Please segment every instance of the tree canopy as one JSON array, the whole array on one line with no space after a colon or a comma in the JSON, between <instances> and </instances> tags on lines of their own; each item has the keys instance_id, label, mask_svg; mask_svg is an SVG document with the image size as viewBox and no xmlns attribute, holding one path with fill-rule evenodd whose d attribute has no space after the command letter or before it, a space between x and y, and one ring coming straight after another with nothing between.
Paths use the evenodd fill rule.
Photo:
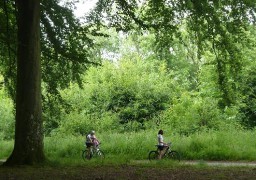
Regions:
<instances>
[{"instance_id":1,"label":"tree canopy","mask_svg":"<svg viewBox=\"0 0 256 180\"><path fill-rule=\"evenodd\" d=\"M223 107L237 103L235 99L237 92L237 88L233 82L239 80L239 74L242 64L242 56L240 50L240 46L246 46L248 41L247 33L249 25L255 24L256 16L256 2L252 0L229 0L231 1L221 0L216 1L210 0L183 0L179 1L157 0L140 1L134 0L130 1L120 0L99 0L95 9L88 18L92 23L103 24L126 32L132 29L146 29L156 34L156 41L157 53L159 53L160 59L167 59L169 54L169 50L175 37L181 39L181 31L185 24L187 30L194 39L196 45L197 57L200 60L205 51L211 51L215 56L214 64L218 73L218 82L219 88L222 93L222 99L219 104Z\"/></svg>"},{"instance_id":2,"label":"tree canopy","mask_svg":"<svg viewBox=\"0 0 256 180\"><path fill-rule=\"evenodd\" d=\"M42 57L42 79L47 85L45 87L49 93L56 94L57 88L60 87L65 87L69 81L73 81L80 82L79 75L84 72L89 64L96 64L100 62L93 62L90 58L90 49L93 45L93 42L89 36L98 33L93 32L93 28L89 29L89 26L82 26L78 19L73 15L74 3L66 3L61 6L59 0L54 0L50 1L44 0L40 3L42 14L41 12L40 23L41 36L40 40L42 45L41 51ZM1 10L0 13L1 25L0 38L1 48L1 74L4 75L4 81L9 90L11 96L15 99L16 65L17 45L17 9L14 1L2 1L0 5Z\"/></svg>"}]
</instances>

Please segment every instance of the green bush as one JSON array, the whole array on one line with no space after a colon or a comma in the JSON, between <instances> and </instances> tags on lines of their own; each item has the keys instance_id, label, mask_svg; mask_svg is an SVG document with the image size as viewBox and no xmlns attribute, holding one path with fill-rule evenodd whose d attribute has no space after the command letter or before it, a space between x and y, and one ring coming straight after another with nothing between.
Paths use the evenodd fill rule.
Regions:
<instances>
[{"instance_id":1,"label":"green bush","mask_svg":"<svg viewBox=\"0 0 256 180\"><path fill-rule=\"evenodd\" d=\"M9 139L7 140L14 138L14 128L15 124L14 117L13 111L14 112L12 100L10 99L4 91L4 89L0 89L0 100L1 98L0 105L0 140L3 139Z\"/></svg>"},{"instance_id":2,"label":"green bush","mask_svg":"<svg viewBox=\"0 0 256 180\"><path fill-rule=\"evenodd\" d=\"M231 107L227 108L223 111L220 110L218 106L218 101L214 99L209 97L209 98L205 97L203 98L197 95L192 93L185 92L178 98L174 98L172 106L161 114L159 118L159 122L162 126L167 127L171 127L178 133L182 135L189 135L195 133L201 132L205 129L220 129L227 128L231 124L236 124L236 120L239 115L239 113L236 109ZM237 128L240 126L237 122Z\"/></svg>"},{"instance_id":3,"label":"green bush","mask_svg":"<svg viewBox=\"0 0 256 180\"><path fill-rule=\"evenodd\" d=\"M13 149L14 142L11 140L0 140L0 159L7 159L10 155Z\"/></svg>"},{"instance_id":4,"label":"green bush","mask_svg":"<svg viewBox=\"0 0 256 180\"><path fill-rule=\"evenodd\" d=\"M74 112L72 113L63 115L63 120L60 124L59 128L52 132L52 134L57 133L63 133L77 135L84 135L93 130L104 132L105 131L112 131L110 130L121 128L116 126L118 126L117 121L115 115L110 113L104 113L100 118L96 115L92 114L84 114L83 112L77 113L78 112Z\"/></svg>"},{"instance_id":5,"label":"green bush","mask_svg":"<svg viewBox=\"0 0 256 180\"><path fill-rule=\"evenodd\" d=\"M119 61L118 64L107 62L103 63L102 67L91 67L87 72L84 78L84 88L80 89L76 84L71 84L69 89L61 91L62 97L71 105L74 110L70 115L64 116L65 122L61 124L73 125L78 124L77 128L88 129L97 124L105 124L101 121L107 121L107 126L113 124L117 129L136 130L145 128L144 123L151 120L158 114L166 109L171 102L171 97L176 95L179 86L176 86L171 74L167 70L164 63L159 63L147 62L137 59L136 61L126 60ZM109 123L109 117L113 117L113 122ZM120 123L120 129L115 125Z\"/></svg>"}]
</instances>

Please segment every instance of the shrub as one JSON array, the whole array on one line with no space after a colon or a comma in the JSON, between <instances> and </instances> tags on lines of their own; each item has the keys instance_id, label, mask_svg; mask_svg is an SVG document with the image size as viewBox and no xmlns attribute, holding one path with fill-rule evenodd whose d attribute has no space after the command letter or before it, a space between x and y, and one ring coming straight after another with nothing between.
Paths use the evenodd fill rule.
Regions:
<instances>
[{"instance_id":1,"label":"shrub","mask_svg":"<svg viewBox=\"0 0 256 180\"><path fill-rule=\"evenodd\" d=\"M198 132L202 131L205 129L222 129L227 127L231 124L237 124L237 129L239 125L236 120L238 115L239 115L238 111L234 108L230 107L225 109L225 111L221 111L218 106L218 101L212 98L208 97L203 98L199 96L189 93L184 92L181 97L173 99L173 105L167 110L162 113L159 118L161 125L166 127L170 127L177 132L182 135L189 135Z\"/></svg>"}]
</instances>

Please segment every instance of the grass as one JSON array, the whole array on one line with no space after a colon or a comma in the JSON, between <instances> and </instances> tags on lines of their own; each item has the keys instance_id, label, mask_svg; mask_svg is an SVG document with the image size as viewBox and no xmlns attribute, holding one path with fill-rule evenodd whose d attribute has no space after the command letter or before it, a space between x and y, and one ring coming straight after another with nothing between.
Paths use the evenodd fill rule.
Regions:
<instances>
[{"instance_id":1,"label":"grass","mask_svg":"<svg viewBox=\"0 0 256 180\"><path fill-rule=\"evenodd\" d=\"M235 161L239 160L252 161L256 160L256 142L254 139L256 131L250 131L240 130L238 131L235 130L231 131L207 131L194 134L187 136L180 136L177 134L171 134L165 135L165 141L172 140L173 148L181 154L183 160L231 160ZM152 131L140 131L142 132L126 133L118 133L106 132L102 133L98 132L98 137L102 143L101 148L104 152L106 156L104 163L123 164L131 162L133 160L146 160L148 156L149 151L155 149L156 139L156 132ZM44 142L45 146L45 153L46 155L52 163L59 163L72 165L73 164L84 164L81 155L82 151L84 148L84 141L85 137L79 136L71 136L73 135L65 136L58 135L51 137L46 137ZM13 141L2 141L0 143L0 159L4 159L10 155L13 147ZM93 159L92 161L89 163L93 163ZM96 164L100 162L95 162Z\"/></svg>"}]
</instances>

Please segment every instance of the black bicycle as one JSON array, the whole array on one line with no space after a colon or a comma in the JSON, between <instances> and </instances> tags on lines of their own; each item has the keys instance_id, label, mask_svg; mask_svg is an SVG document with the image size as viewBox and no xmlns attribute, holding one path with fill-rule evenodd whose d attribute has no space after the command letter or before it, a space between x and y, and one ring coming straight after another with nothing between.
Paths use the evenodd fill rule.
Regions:
<instances>
[{"instance_id":1,"label":"black bicycle","mask_svg":"<svg viewBox=\"0 0 256 180\"><path fill-rule=\"evenodd\" d=\"M89 160L91 160L94 156L94 158L101 159L101 160L105 158L105 156L102 150L100 150L100 146L99 145L96 147L92 147L94 146L89 147L89 148L85 146L86 149L82 151L82 157L84 161Z\"/></svg>"},{"instance_id":2,"label":"black bicycle","mask_svg":"<svg viewBox=\"0 0 256 180\"><path fill-rule=\"evenodd\" d=\"M180 161L180 154L176 151L171 149L171 143L168 143L167 150L166 148L164 155L163 153L162 159L170 159ZM148 157L148 158L150 161L153 160L158 160L159 158L160 147L161 146L157 145L156 144L157 150L153 150L149 152Z\"/></svg>"}]
</instances>

